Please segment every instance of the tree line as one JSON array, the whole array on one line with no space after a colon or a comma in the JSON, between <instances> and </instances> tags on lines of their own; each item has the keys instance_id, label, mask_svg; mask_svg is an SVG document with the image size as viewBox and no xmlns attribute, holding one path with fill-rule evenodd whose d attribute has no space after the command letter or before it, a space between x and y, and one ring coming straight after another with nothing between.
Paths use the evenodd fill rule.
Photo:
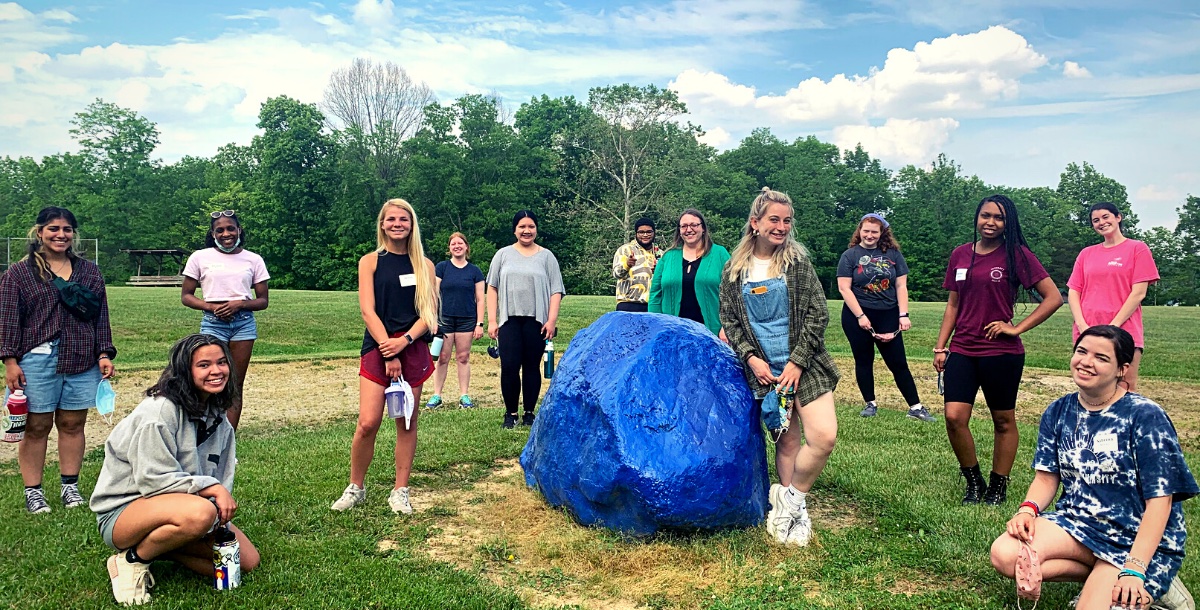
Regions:
<instances>
[{"instance_id":1,"label":"tree line","mask_svg":"<svg viewBox=\"0 0 1200 610\"><path fill-rule=\"evenodd\" d=\"M211 210L236 209L249 235L247 247L264 256L277 288L354 290L357 257L374 247L375 215L385 199L402 196L416 207L430 257L443 260L449 234L458 230L469 237L473 260L485 269L493 251L512 242L511 217L520 208L538 213L540 241L560 259L568 294L612 294L610 263L615 248L632 238L633 224L642 215L656 220L664 247L681 210L692 207L705 211L715 243L735 246L751 200L763 185L786 192L794 199L797 237L811 250L815 267L830 295L836 295L836 263L861 215L870 212L886 213L910 267L909 286L913 300L943 300L941 285L949 251L972 238L974 206L988 193L1004 193L1016 202L1027 239L1059 286L1064 286L1079 249L1098 242L1086 215L1090 204L1108 200L1129 211L1127 189L1086 162L1068 164L1055 187L1015 188L985 183L942 155L927 166L888 170L859 146L848 151L810 136L786 142L766 128L757 129L731 150L720 152L698 140L703 128L688 121L687 107L670 89L624 84L591 89L586 100L541 95L512 110L492 96L469 94L443 104L396 65L359 60L332 75L321 104L302 103L284 95L262 103L256 134L248 146L228 144L211 157L188 156L169 164L153 157L160 138L156 124L133 111L99 99L75 115L70 130L80 149L41 158L5 156L0 162L0 212L4 236L24 236L38 210L49 204L71 208L81 223L81 236L99 238L100 262L108 282L123 283L133 270L124 248L202 248ZM1148 295L1148 303L1200 304L1200 197L1190 196L1180 205L1177 228L1139 231L1135 214L1126 214L1126 234L1149 243L1164 279Z\"/></svg>"}]
</instances>

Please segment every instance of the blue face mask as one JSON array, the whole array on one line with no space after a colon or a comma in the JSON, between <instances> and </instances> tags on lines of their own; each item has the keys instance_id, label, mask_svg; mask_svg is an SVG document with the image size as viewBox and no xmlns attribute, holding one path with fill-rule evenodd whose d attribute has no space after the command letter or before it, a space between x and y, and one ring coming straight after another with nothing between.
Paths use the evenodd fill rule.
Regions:
<instances>
[{"instance_id":1,"label":"blue face mask","mask_svg":"<svg viewBox=\"0 0 1200 610\"><path fill-rule=\"evenodd\" d=\"M102 379L99 384L97 390L95 404L98 412L104 421L110 425L113 423L112 418L115 408L115 402L116 394L110 382L106 379Z\"/></svg>"},{"instance_id":2,"label":"blue face mask","mask_svg":"<svg viewBox=\"0 0 1200 610\"><path fill-rule=\"evenodd\" d=\"M221 246L219 242L214 241L215 247L220 251L224 253L231 253L241 246L241 239L240 234L238 238L233 246L227 249Z\"/></svg>"}]
</instances>

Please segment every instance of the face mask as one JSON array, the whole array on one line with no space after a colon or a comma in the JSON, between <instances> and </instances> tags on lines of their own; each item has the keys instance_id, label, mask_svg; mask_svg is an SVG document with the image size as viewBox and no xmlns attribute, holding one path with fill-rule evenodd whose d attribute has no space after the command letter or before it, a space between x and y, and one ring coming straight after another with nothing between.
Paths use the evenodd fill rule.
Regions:
<instances>
[{"instance_id":1,"label":"face mask","mask_svg":"<svg viewBox=\"0 0 1200 610\"><path fill-rule=\"evenodd\" d=\"M216 248L220 251L224 253L230 253L234 252L237 248L241 246L241 239L240 234L238 238L233 246L227 249L221 246L219 242L214 239L214 243Z\"/></svg>"},{"instance_id":2,"label":"face mask","mask_svg":"<svg viewBox=\"0 0 1200 610\"><path fill-rule=\"evenodd\" d=\"M102 379L99 384L97 390L95 404L98 412L104 421L110 425L113 423L112 419L115 408L115 402L116 394L110 382L106 379Z\"/></svg>"}]
</instances>

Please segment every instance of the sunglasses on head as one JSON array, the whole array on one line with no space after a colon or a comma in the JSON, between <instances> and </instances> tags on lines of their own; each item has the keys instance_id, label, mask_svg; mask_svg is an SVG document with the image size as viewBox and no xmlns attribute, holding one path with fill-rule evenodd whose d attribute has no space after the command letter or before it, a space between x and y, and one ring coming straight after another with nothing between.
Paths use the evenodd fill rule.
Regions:
<instances>
[{"instance_id":1,"label":"sunglasses on head","mask_svg":"<svg viewBox=\"0 0 1200 610\"><path fill-rule=\"evenodd\" d=\"M224 210L222 211L215 211L209 214L212 219L218 219L222 217L231 217L235 216L235 210Z\"/></svg>"}]
</instances>

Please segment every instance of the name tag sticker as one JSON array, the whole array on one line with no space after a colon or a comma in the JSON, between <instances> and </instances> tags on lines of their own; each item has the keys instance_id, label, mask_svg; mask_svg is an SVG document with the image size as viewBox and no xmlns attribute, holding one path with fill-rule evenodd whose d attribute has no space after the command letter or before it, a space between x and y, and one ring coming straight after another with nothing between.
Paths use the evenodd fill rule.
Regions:
<instances>
[{"instance_id":1,"label":"name tag sticker","mask_svg":"<svg viewBox=\"0 0 1200 610\"><path fill-rule=\"evenodd\" d=\"M416 285L416 278L415 274L404 274L399 276L400 285L403 287L410 287Z\"/></svg>"},{"instance_id":2,"label":"name tag sticker","mask_svg":"<svg viewBox=\"0 0 1200 610\"><path fill-rule=\"evenodd\" d=\"M764 294L768 292L768 288L765 286L759 286L750 289L751 294L758 295Z\"/></svg>"},{"instance_id":3,"label":"name tag sticker","mask_svg":"<svg viewBox=\"0 0 1200 610\"><path fill-rule=\"evenodd\" d=\"M1118 442L1117 435L1112 432L1108 432L1095 435L1093 443L1093 452L1098 453L1110 453L1118 450Z\"/></svg>"},{"instance_id":4,"label":"name tag sticker","mask_svg":"<svg viewBox=\"0 0 1200 610\"><path fill-rule=\"evenodd\" d=\"M955 274L955 281L965 281L967 277L967 273L968 269L964 268L957 268Z\"/></svg>"},{"instance_id":5,"label":"name tag sticker","mask_svg":"<svg viewBox=\"0 0 1200 610\"><path fill-rule=\"evenodd\" d=\"M51 343L47 342L34 347L28 352L32 354L37 354L48 355L52 353L52 348Z\"/></svg>"}]
</instances>

